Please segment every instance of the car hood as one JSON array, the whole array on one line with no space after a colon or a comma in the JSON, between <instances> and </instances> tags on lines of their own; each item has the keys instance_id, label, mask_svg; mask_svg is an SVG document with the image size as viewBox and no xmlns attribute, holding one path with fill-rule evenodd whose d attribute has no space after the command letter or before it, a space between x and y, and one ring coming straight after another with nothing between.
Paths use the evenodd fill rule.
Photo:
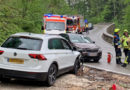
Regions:
<instances>
[{"instance_id":1,"label":"car hood","mask_svg":"<svg viewBox=\"0 0 130 90\"><path fill-rule=\"evenodd\" d=\"M74 44L76 47L84 49L84 48L87 49L98 49L100 48L96 45L92 43L74 43Z\"/></svg>"}]
</instances>

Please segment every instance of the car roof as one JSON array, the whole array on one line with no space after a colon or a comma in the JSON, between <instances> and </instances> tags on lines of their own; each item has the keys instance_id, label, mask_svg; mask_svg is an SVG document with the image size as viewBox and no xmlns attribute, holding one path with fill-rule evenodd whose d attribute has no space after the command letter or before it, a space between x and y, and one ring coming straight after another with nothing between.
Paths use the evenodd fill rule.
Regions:
<instances>
[{"instance_id":1,"label":"car roof","mask_svg":"<svg viewBox=\"0 0 130 90\"><path fill-rule=\"evenodd\" d=\"M72 35L79 35L81 34L71 33L62 33L60 34Z\"/></svg>"},{"instance_id":2,"label":"car roof","mask_svg":"<svg viewBox=\"0 0 130 90\"><path fill-rule=\"evenodd\" d=\"M21 32L23 33L17 33L10 36L15 37L16 36L17 37L22 36L34 38L44 39L47 38L63 38L61 36L50 34L38 34L26 32Z\"/></svg>"},{"instance_id":3,"label":"car roof","mask_svg":"<svg viewBox=\"0 0 130 90\"><path fill-rule=\"evenodd\" d=\"M72 35L83 36L88 37L82 34L70 33L62 33L70 36Z\"/></svg>"}]
</instances>

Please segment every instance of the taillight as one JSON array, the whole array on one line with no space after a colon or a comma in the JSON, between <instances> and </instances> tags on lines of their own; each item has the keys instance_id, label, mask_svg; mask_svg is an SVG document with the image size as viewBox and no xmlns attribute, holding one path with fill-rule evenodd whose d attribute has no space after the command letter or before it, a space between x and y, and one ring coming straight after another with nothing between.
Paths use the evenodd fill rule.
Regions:
<instances>
[{"instance_id":1,"label":"taillight","mask_svg":"<svg viewBox=\"0 0 130 90\"><path fill-rule=\"evenodd\" d=\"M4 53L4 51L0 50L0 55Z\"/></svg>"},{"instance_id":2,"label":"taillight","mask_svg":"<svg viewBox=\"0 0 130 90\"><path fill-rule=\"evenodd\" d=\"M47 60L46 57L45 57L41 54L29 54L30 57L35 59L42 60Z\"/></svg>"}]
</instances>

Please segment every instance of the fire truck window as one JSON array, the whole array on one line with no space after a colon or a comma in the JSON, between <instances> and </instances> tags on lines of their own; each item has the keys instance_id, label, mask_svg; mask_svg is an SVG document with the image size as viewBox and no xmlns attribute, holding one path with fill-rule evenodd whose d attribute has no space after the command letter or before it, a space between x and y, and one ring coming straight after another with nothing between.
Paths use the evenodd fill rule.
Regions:
<instances>
[{"instance_id":1,"label":"fire truck window","mask_svg":"<svg viewBox=\"0 0 130 90\"><path fill-rule=\"evenodd\" d=\"M74 25L77 25L77 20L74 20Z\"/></svg>"},{"instance_id":2,"label":"fire truck window","mask_svg":"<svg viewBox=\"0 0 130 90\"><path fill-rule=\"evenodd\" d=\"M67 20L67 25L73 25L73 20Z\"/></svg>"}]
</instances>

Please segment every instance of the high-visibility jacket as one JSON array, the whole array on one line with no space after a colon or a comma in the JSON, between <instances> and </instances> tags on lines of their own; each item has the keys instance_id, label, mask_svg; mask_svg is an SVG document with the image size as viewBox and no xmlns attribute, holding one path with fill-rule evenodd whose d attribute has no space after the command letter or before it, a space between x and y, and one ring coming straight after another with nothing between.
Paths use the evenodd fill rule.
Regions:
<instances>
[{"instance_id":1,"label":"high-visibility jacket","mask_svg":"<svg viewBox=\"0 0 130 90\"><path fill-rule=\"evenodd\" d=\"M127 37L123 35L121 39L122 41L123 48L128 48L128 44L127 43L128 37Z\"/></svg>"},{"instance_id":2,"label":"high-visibility jacket","mask_svg":"<svg viewBox=\"0 0 130 90\"><path fill-rule=\"evenodd\" d=\"M43 31L43 34L45 34L45 28Z\"/></svg>"},{"instance_id":3,"label":"high-visibility jacket","mask_svg":"<svg viewBox=\"0 0 130 90\"><path fill-rule=\"evenodd\" d=\"M86 24L85 27L88 28L88 24Z\"/></svg>"}]
</instances>

